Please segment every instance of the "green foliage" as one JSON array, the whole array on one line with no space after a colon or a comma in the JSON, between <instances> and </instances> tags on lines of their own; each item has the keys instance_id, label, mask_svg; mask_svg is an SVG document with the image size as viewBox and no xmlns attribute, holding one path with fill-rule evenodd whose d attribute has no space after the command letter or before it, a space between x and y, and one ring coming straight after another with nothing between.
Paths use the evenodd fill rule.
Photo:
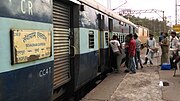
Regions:
<instances>
[{"instance_id":1,"label":"green foliage","mask_svg":"<svg viewBox=\"0 0 180 101\"><path fill-rule=\"evenodd\" d=\"M165 21L160 21L157 19L152 19L152 20L145 18L141 18L133 16L129 16L129 20L133 22L135 24L143 26L149 29L149 33L151 33L155 35L155 36L159 36L159 33L162 32L167 32L170 28L171 27L167 26ZM127 16L124 17L127 18Z\"/></svg>"}]
</instances>

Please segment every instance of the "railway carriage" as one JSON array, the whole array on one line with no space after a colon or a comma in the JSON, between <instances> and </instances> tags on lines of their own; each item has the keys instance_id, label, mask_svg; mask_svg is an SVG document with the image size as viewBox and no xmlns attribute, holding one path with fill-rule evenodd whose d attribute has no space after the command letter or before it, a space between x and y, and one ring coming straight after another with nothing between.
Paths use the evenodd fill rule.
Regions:
<instances>
[{"instance_id":1,"label":"railway carriage","mask_svg":"<svg viewBox=\"0 0 180 101\"><path fill-rule=\"evenodd\" d=\"M146 46L145 45L149 36L149 29L145 27L138 25L137 26L137 33L139 37L138 37L141 41L142 46Z\"/></svg>"},{"instance_id":2,"label":"railway carriage","mask_svg":"<svg viewBox=\"0 0 180 101\"><path fill-rule=\"evenodd\" d=\"M0 31L1 35L0 40L0 68L0 101L45 101L60 100L67 95L72 95L77 92L96 77L107 73L111 69L109 65L109 40L113 34L118 34L123 43L125 36L129 33L134 33L137 25L107 9L93 0L21 0L16 1L10 0L1 0L0 7L0 24L1 26Z\"/></svg>"}]
</instances>

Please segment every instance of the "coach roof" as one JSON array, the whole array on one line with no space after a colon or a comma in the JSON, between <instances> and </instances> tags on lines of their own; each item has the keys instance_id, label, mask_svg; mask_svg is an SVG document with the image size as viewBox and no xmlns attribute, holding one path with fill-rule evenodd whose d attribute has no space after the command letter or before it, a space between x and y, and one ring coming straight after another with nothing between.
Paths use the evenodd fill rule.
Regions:
<instances>
[{"instance_id":1,"label":"coach roof","mask_svg":"<svg viewBox=\"0 0 180 101\"><path fill-rule=\"evenodd\" d=\"M117 19L123 22L133 26L136 27L136 25L130 21L119 15L108 9L99 3L94 0L77 0L80 2L90 6L108 15L113 18Z\"/></svg>"}]
</instances>

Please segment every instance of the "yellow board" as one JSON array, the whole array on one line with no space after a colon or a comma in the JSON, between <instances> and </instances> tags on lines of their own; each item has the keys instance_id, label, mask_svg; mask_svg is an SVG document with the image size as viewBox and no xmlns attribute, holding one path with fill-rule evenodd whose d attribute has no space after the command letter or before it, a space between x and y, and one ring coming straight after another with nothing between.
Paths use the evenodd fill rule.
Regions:
<instances>
[{"instance_id":1,"label":"yellow board","mask_svg":"<svg viewBox=\"0 0 180 101\"><path fill-rule=\"evenodd\" d=\"M177 32L180 32L180 25L173 25L173 30Z\"/></svg>"},{"instance_id":2,"label":"yellow board","mask_svg":"<svg viewBox=\"0 0 180 101\"><path fill-rule=\"evenodd\" d=\"M12 51L13 57L13 64L21 63L31 61L40 59L48 57L52 56L51 55L51 33L49 31L35 30L12 30L11 36L13 41L12 43L13 53Z\"/></svg>"}]
</instances>

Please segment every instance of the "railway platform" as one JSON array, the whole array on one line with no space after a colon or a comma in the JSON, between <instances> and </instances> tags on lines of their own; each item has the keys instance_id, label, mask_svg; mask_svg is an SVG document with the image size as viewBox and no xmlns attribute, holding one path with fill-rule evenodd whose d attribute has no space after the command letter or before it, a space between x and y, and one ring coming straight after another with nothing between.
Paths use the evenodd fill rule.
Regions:
<instances>
[{"instance_id":1,"label":"railway platform","mask_svg":"<svg viewBox=\"0 0 180 101\"><path fill-rule=\"evenodd\" d=\"M138 69L136 73L137 74L123 73L126 68L122 67L119 69L122 70L118 73L110 73L101 83L88 93L85 97L80 100L83 101L179 101L180 97L180 70L177 70L177 73L175 77L173 77L174 70L161 70L159 64L160 56L155 57L153 60L154 65L144 65L144 69Z\"/></svg>"}]
</instances>

